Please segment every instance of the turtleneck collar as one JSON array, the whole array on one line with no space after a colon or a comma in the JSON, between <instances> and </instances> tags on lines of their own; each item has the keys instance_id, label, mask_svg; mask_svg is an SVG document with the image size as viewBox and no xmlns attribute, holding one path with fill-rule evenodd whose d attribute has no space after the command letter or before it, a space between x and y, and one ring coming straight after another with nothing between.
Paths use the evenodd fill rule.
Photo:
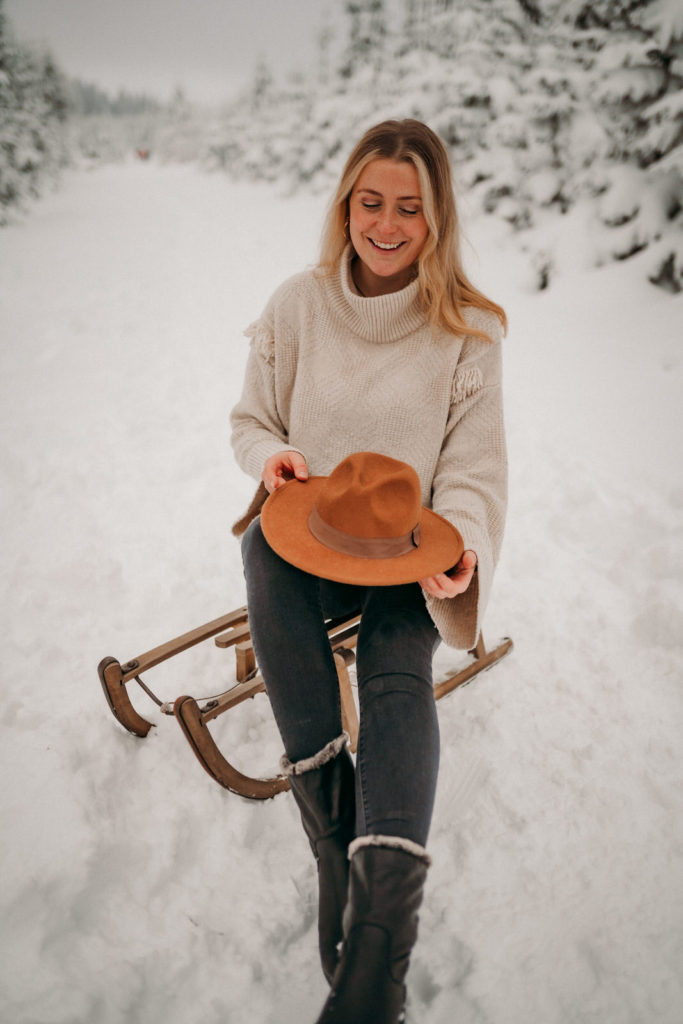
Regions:
<instances>
[{"instance_id":1,"label":"turtleneck collar","mask_svg":"<svg viewBox=\"0 0 683 1024\"><path fill-rule=\"evenodd\" d=\"M367 298L359 295L354 286L351 274L351 246L349 245L343 254L338 271L333 277L328 279L332 304L341 317L356 334L366 340L378 343L393 342L425 326L426 320L419 303L419 284L417 279L399 291L380 296Z\"/></svg>"}]
</instances>

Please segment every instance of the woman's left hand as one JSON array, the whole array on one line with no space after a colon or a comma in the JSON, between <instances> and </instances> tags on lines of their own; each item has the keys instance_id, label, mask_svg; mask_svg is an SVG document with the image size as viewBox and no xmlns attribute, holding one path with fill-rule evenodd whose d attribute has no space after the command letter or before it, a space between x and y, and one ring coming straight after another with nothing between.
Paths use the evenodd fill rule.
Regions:
<instances>
[{"instance_id":1,"label":"woman's left hand","mask_svg":"<svg viewBox=\"0 0 683 1024\"><path fill-rule=\"evenodd\" d=\"M477 554L471 550L465 550L454 570L447 574L442 573L418 581L425 593L433 597L441 599L454 597L465 592L470 585L477 563Z\"/></svg>"}]
</instances>

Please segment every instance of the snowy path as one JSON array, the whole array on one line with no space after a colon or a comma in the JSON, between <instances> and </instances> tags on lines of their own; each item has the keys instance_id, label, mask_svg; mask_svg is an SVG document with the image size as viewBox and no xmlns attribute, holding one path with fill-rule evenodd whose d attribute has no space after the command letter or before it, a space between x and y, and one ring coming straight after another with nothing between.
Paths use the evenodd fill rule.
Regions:
<instances>
[{"instance_id":1,"label":"snowy path","mask_svg":"<svg viewBox=\"0 0 683 1024\"><path fill-rule=\"evenodd\" d=\"M279 280L313 260L323 200L284 200L190 170L139 165L74 174L24 222L0 233L1 448L4 654L1 709L0 1024L301 1024L314 1020L325 993L315 950L314 868L290 798L256 804L225 794L202 773L173 721L152 715L158 726L143 743L125 734L108 714L94 671L103 654L127 658L243 602L239 554L227 528L249 499L253 485L236 471L228 446L227 411L238 393L247 346L241 334ZM485 286L507 305L513 326L506 347L507 412L512 463L510 524L486 632L513 635L516 651L490 674L439 704L443 741L442 773L430 849L434 859L410 981L412 1024L679 1024L683 1017L683 691L683 479L680 462L683 303L644 285L636 263L565 274L543 297L527 294L523 266L492 226L472 227ZM255 772L275 765L280 749L266 705L256 700L220 728L236 762ZM230 675L224 655L197 650L148 680L167 697L215 692ZM441 650L443 669L459 656Z\"/></svg>"}]
</instances>

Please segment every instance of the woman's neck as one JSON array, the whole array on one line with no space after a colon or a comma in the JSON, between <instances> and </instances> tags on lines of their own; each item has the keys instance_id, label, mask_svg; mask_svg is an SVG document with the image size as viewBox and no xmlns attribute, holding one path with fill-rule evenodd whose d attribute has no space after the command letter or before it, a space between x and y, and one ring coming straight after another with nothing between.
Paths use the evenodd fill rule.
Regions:
<instances>
[{"instance_id":1,"label":"woman's neck","mask_svg":"<svg viewBox=\"0 0 683 1024\"><path fill-rule=\"evenodd\" d=\"M361 297L372 298L397 292L408 286L417 276L414 265L399 274L384 278L375 274L356 256L351 263L351 274L354 285Z\"/></svg>"}]
</instances>

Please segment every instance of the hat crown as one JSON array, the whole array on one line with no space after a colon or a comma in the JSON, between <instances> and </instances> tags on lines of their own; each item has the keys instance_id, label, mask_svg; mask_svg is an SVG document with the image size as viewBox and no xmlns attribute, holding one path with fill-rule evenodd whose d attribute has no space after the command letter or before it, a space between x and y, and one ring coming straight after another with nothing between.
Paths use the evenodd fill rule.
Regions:
<instances>
[{"instance_id":1,"label":"hat crown","mask_svg":"<svg viewBox=\"0 0 683 1024\"><path fill-rule=\"evenodd\" d=\"M349 456L336 467L327 479L317 498L316 505L317 513L324 522L338 531L363 539L396 538L410 533L421 520L421 494L419 477L411 466L390 457L371 452L360 452Z\"/></svg>"}]
</instances>

